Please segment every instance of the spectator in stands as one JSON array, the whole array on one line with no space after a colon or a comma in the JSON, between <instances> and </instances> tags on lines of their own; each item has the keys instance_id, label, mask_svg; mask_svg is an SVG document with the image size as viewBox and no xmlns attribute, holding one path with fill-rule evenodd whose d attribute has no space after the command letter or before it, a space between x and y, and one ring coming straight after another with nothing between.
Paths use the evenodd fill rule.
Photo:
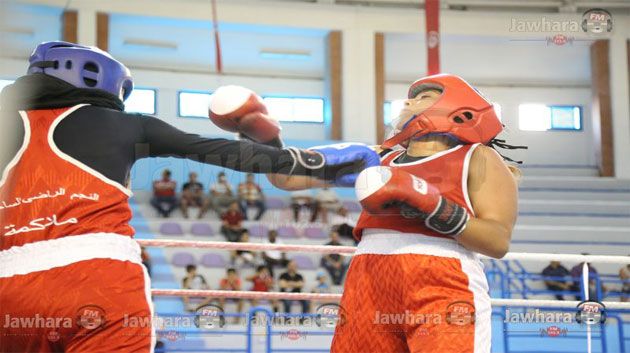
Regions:
<instances>
[{"instance_id":1,"label":"spectator in stands","mask_svg":"<svg viewBox=\"0 0 630 353\"><path fill-rule=\"evenodd\" d=\"M151 276L151 259L145 247L141 247L141 256L142 264L146 267L148 275Z\"/></svg>"},{"instance_id":2,"label":"spectator in stands","mask_svg":"<svg viewBox=\"0 0 630 353\"><path fill-rule=\"evenodd\" d=\"M244 215L245 219L248 219L247 214L247 209L252 206L257 208L258 212L254 220L260 220L262 216L266 210L264 195L259 185L255 183L254 174L248 172L246 179L244 183L239 184L238 190L239 194L239 203L242 211Z\"/></svg>"},{"instance_id":3,"label":"spectator in stands","mask_svg":"<svg viewBox=\"0 0 630 353\"><path fill-rule=\"evenodd\" d=\"M620 269L619 273L619 277L622 282L621 295L621 299L619 299L623 302L627 302L629 300L630 294L630 264L628 264Z\"/></svg>"},{"instance_id":4,"label":"spectator in stands","mask_svg":"<svg viewBox=\"0 0 630 353\"><path fill-rule=\"evenodd\" d=\"M221 279L219 286L221 290L240 291L242 288L241 280L235 268L228 268L226 271L226 276ZM243 299L234 299L237 304L237 311L240 315L243 309ZM221 298L219 301L221 307L225 310L225 298ZM234 323L237 324L240 322L240 317L234 317Z\"/></svg>"},{"instance_id":5,"label":"spectator in stands","mask_svg":"<svg viewBox=\"0 0 630 353\"><path fill-rule=\"evenodd\" d=\"M295 261L290 261L287 265L287 271L281 274L279 278L279 287L281 292L287 292L298 293L302 292L302 288L304 287L304 280L302 275L297 272L297 265ZM283 300L284 308L285 313L291 313L291 306L294 300ZM302 307L302 313L304 314L308 313L309 303L305 300L300 300Z\"/></svg>"},{"instance_id":6,"label":"spectator in stands","mask_svg":"<svg viewBox=\"0 0 630 353\"><path fill-rule=\"evenodd\" d=\"M201 218L205 212L205 206L203 185L197 179L197 173L191 172L189 175L189 180L183 185L181 198L180 201L180 207L184 218L189 218L188 211L188 207L198 207L199 211L198 218Z\"/></svg>"},{"instance_id":7,"label":"spectator in stands","mask_svg":"<svg viewBox=\"0 0 630 353\"><path fill-rule=\"evenodd\" d=\"M312 290L313 293L321 293L319 294L331 293L331 289L329 284L328 283L326 274L322 271L319 271L316 276L316 278L317 282L315 286ZM310 302L310 308L309 312L314 312L313 308L313 304L319 304L323 302L321 301L314 301Z\"/></svg>"},{"instance_id":8,"label":"spectator in stands","mask_svg":"<svg viewBox=\"0 0 630 353\"><path fill-rule=\"evenodd\" d=\"M229 205L236 201L233 191L232 187L228 181L224 172L219 172L218 175L217 182L213 184L210 188L210 196L207 202L206 208L211 208L220 216L228 209Z\"/></svg>"},{"instance_id":9,"label":"spectator in stands","mask_svg":"<svg viewBox=\"0 0 630 353\"><path fill-rule=\"evenodd\" d=\"M315 293L331 293L331 288L327 280L327 276L326 275L323 271L319 271L316 276L317 283L315 287L313 288L312 292Z\"/></svg>"},{"instance_id":10,"label":"spectator in stands","mask_svg":"<svg viewBox=\"0 0 630 353\"><path fill-rule=\"evenodd\" d=\"M288 262L286 257L286 253L275 250L267 250L262 253L263 259L268 268L271 275L273 276L273 268L277 266L283 267L287 266ZM280 239L278 239L277 231L273 230L269 230L267 244L280 244L282 243Z\"/></svg>"},{"instance_id":11,"label":"spectator in stands","mask_svg":"<svg viewBox=\"0 0 630 353\"><path fill-rule=\"evenodd\" d=\"M543 280L548 290L561 292L562 291L567 291L571 289L571 285L564 280L559 277L563 278L571 273L558 261L552 260L546 268L543 269L542 275L546 277L551 277L551 278ZM555 297L559 300L564 300L563 294L556 294Z\"/></svg>"},{"instance_id":12,"label":"spectator in stands","mask_svg":"<svg viewBox=\"0 0 630 353\"><path fill-rule=\"evenodd\" d=\"M260 265L256 268L256 272L254 275L247 277L247 280L253 282L253 286L250 291L268 292L273 288L274 282L273 278L268 269L266 265ZM279 304L277 300L273 300L271 301L274 313L278 312ZM258 305L258 301L252 298L251 303L252 307Z\"/></svg>"},{"instance_id":13,"label":"spectator in stands","mask_svg":"<svg viewBox=\"0 0 630 353\"><path fill-rule=\"evenodd\" d=\"M337 285L341 285L344 276L347 268L342 256L339 254L325 254L322 258L320 264L327 270L331 277L333 284ZM330 231L330 241L324 245L338 246L342 245L339 240L339 234L335 231Z\"/></svg>"},{"instance_id":14,"label":"spectator in stands","mask_svg":"<svg viewBox=\"0 0 630 353\"><path fill-rule=\"evenodd\" d=\"M162 174L162 179L153 181L153 197L150 203L158 212L161 215L165 218L169 217L171 213L177 206L176 193L176 182L171 179L171 170L165 169Z\"/></svg>"},{"instance_id":15,"label":"spectator in stands","mask_svg":"<svg viewBox=\"0 0 630 353\"><path fill-rule=\"evenodd\" d=\"M597 301L601 299L597 296L598 289L597 284L599 284L599 288L602 293L608 289L601 283L601 280L597 271L593 265L589 263L586 263L588 267L589 271L589 299ZM581 287L583 271L583 267L584 263L580 263L572 268L570 272L573 279L573 284L571 290L575 291L579 293L576 297L577 300L584 300L582 290L581 292ZM587 253L582 253L582 255L590 255Z\"/></svg>"},{"instance_id":16,"label":"spectator in stands","mask_svg":"<svg viewBox=\"0 0 630 353\"><path fill-rule=\"evenodd\" d=\"M231 253L231 264L241 267L247 264L252 265L255 263L256 253L248 250L233 250ZM249 232L245 229L240 236L239 242L248 243L250 238L249 237Z\"/></svg>"},{"instance_id":17,"label":"spectator in stands","mask_svg":"<svg viewBox=\"0 0 630 353\"><path fill-rule=\"evenodd\" d=\"M337 212L337 211L341 205L335 191L329 188L325 187L318 190L315 197L315 201L317 204L317 208L321 215L323 223L328 223L328 212Z\"/></svg>"},{"instance_id":18,"label":"spectator in stands","mask_svg":"<svg viewBox=\"0 0 630 353\"><path fill-rule=\"evenodd\" d=\"M221 233L225 236L226 240L231 242L235 242L239 241L240 237L244 230L242 223L244 219L244 215L240 210L237 202L233 202L230 206L228 210L222 214L221 218L222 222Z\"/></svg>"},{"instance_id":19,"label":"spectator in stands","mask_svg":"<svg viewBox=\"0 0 630 353\"><path fill-rule=\"evenodd\" d=\"M342 206L337 211L332 217L331 223L332 225L332 229L338 232L339 236L348 237L354 240L353 233L354 228L356 225L356 219L350 216L349 210Z\"/></svg>"},{"instance_id":20,"label":"spectator in stands","mask_svg":"<svg viewBox=\"0 0 630 353\"><path fill-rule=\"evenodd\" d=\"M308 189L303 190L295 191L291 192L291 207L293 211L294 220L296 223L299 222L299 215L302 208L306 208L310 210L310 222L314 222L316 220L318 213L318 206L313 197L312 196L312 190Z\"/></svg>"},{"instance_id":21,"label":"spectator in stands","mask_svg":"<svg viewBox=\"0 0 630 353\"><path fill-rule=\"evenodd\" d=\"M186 275L182 281L182 289L204 290L208 290L210 289L204 276L197 274L197 268L195 265L191 264L186 266ZM197 308L206 305L212 302L212 298L208 297L204 299L201 303L193 306L190 305L190 298L186 296L182 297L184 303L185 309L190 312L194 312Z\"/></svg>"}]
</instances>

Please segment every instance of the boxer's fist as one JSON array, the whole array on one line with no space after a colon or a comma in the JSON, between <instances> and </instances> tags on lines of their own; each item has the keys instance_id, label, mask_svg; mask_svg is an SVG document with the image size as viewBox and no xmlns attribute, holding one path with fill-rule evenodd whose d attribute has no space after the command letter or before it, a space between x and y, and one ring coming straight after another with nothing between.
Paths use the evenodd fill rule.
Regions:
<instances>
[{"instance_id":1,"label":"boxer's fist","mask_svg":"<svg viewBox=\"0 0 630 353\"><path fill-rule=\"evenodd\" d=\"M437 188L428 183L423 179L406 172L399 168L377 166L366 169L358 176L355 188L358 199L365 210L369 213L376 215L390 215L394 212L406 218L417 218L424 223L426 227L439 233L454 236L460 234L464 229L469 217L468 213L463 207L443 197Z\"/></svg>"},{"instance_id":2,"label":"boxer's fist","mask_svg":"<svg viewBox=\"0 0 630 353\"><path fill-rule=\"evenodd\" d=\"M209 107L209 117L213 123L222 129L231 132L238 132L257 142L264 143L268 142L279 137L280 129L278 122L267 115L267 110L263 102L261 97L251 90L240 86L229 85L219 87L212 96Z\"/></svg>"},{"instance_id":3,"label":"boxer's fist","mask_svg":"<svg viewBox=\"0 0 630 353\"><path fill-rule=\"evenodd\" d=\"M379 155L371 148L365 144L353 143L341 143L330 145L313 147L308 150L317 152L324 156L323 161L328 172L326 173L331 180L338 186L345 187L353 187L359 173L366 168L379 165L380 161Z\"/></svg>"}]
</instances>

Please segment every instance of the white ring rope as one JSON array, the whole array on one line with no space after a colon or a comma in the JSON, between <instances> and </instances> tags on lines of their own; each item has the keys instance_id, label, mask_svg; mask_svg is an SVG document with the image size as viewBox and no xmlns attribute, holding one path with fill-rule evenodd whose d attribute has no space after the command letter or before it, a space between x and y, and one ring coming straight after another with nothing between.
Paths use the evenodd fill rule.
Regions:
<instances>
[{"instance_id":1,"label":"white ring rope","mask_svg":"<svg viewBox=\"0 0 630 353\"><path fill-rule=\"evenodd\" d=\"M294 300L340 301L342 294L300 293L272 292L240 291L214 290L162 289L153 289L152 294L156 296L176 296L224 298L256 299L271 300L281 300L283 299ZM533 307L568 308L575 309L580 302L576 301L543 300L527 299L506 299L492 298L490 303L494 306L529 307ZM630 302L603 302L607 309L619 309L626 310L630 309Z\"/></svg>"},{"instance_id":2,"label":"white ring rope","mask_svg":"<svg viewBox=\"0 0 630 353\"><path fill-rule=\"evenodd\" d=\"M262 251L276 250L286 252L313 252L320 253L351 254L356 251L356 247L350 246L308 245L276 244L264 243L219 242L215 241L162 240L154 239L138 239L137 242L143 246L204 248L234 250L239 250ZM588 255L561 254L545 253L509 253L500 260L548 261L552 260L597 263L622 264L630 264L630 256ZM492 258L481 255L482 258L492 259Z\"/></svg>"}]
</instances>

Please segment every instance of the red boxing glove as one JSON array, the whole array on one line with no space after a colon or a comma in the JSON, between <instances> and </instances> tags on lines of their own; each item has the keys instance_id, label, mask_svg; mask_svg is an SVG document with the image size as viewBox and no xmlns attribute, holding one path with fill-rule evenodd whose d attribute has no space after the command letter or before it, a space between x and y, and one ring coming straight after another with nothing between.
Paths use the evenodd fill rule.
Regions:
<instances>
[{"instance_id":1,"label":"red boxing glove","mask_svg":"<svg viewBox=\"0 0 630 353\"><path fill-rule=\"evenodd\" d=\"M376 215L391 215L393 211L400 214L406 218L417 218L424 222L426 227L436 232L454 237L463 231L469 218L467 211L461 206L445 198L440 194L439 190L422 179L398 168L378 166L365 169L358 175L355 187L356 193L362 206L368 213Z\"/></svg>"},{"instance_id":2,"label":"red boxing glove","mask_svg":"<svg viewBox=\"0 0 630 353\"><path fill-rule=\"evenodd\" d=\"M219 87L212 96L209 108L209 117L213 123L222 129L231 132L238 132L255 141L261 143L265 143L277 138L279 138L280 126L278 122L267 115L267 110L260 96L251 90L240 86L229 85Z\"/></svg>"}]
</instances>

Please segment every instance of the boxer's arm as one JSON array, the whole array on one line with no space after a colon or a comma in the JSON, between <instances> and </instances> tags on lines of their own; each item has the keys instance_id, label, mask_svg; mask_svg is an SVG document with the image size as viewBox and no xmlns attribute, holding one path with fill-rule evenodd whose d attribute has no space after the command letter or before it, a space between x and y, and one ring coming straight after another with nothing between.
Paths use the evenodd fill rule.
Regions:
<instances>
[{"instance_id":1,"label":"boxer's arm","mask_svg":"<svg viewBox=\"0 0 630 353\"><path fill-rule=\"evenodd\" d=\"M471 156L468 184L468 191L475 214L468 222L465 229L457 238L462 245L471 250L495 258L501 258L508 252L513 228L517 218L518 208L518 191L517 182L499 155L489 147L479 146Z\"/></svg>"},{"instance_id":2,"label":"boxer's arm","mask_svg":"<svg viewBox=\"0 0 630 353\"><path fill-rule=\"evenodd\" d=\"M301 190L314 188L335 187L333 183L312 177L296 175L267 174L267 177L271 184L278 188L289 191ZM379 146L370 146L376 153L380 153L382 151Z\"/></svg>"}]
</instances>

